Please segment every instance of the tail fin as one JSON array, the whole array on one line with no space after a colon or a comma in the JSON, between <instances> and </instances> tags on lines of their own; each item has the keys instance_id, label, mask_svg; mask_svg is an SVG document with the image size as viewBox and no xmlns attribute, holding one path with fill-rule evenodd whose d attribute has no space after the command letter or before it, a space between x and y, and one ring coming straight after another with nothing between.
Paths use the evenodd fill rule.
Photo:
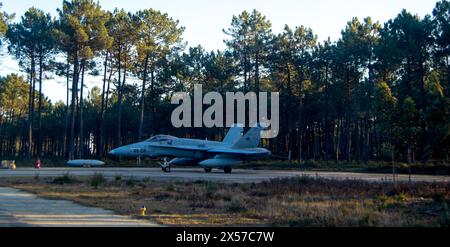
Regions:
<instances>
[{"instance_id":1,"label":"tail fin","mask_svg":"<svg viewBox=\"0 0 450 247\"><path fill-rule=\"evenodd\" d=\"M233 145L233 148L255 148L259 146L261 134L260 134L262 129L261 125L258 124L254 127L253 127Z\"/></svg>"},{"instance_id":2,"label":"tail fin","mask_svg":"<svg viewBox=\"0 0 450 247\"><path fill-rule=\"evenodd\" d=\"M242 136L243 132L243 125L241 124L235 124L231 126L227 133L227 134L223 140L223 142L231 145L235 144Z\"/></svg>"}]
</instances>

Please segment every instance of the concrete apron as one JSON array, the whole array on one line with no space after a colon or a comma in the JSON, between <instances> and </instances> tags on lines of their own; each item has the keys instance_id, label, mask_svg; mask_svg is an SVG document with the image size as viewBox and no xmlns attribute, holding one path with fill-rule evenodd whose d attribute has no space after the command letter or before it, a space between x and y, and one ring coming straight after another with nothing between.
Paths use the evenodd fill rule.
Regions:
<instances>
[{"instance_id":1,"label":"concrete apron","mask_svg":"<svg viewBox=\"0 0 450 247\"><path fill-rule=\"evenodd\" d=\"M133 219L129 217L118 215L111 211L99 208L83 206L70 201L62 200L53 200L40 198L33 194L16 189L10 188L0 187L0 227L5 227L9 226L18 227L24 226L58 227L64 226L69 227L95 227L99 226L112 227L149 227L158 226L157 224L144 220Z\"/></svg>"}]
</instances>

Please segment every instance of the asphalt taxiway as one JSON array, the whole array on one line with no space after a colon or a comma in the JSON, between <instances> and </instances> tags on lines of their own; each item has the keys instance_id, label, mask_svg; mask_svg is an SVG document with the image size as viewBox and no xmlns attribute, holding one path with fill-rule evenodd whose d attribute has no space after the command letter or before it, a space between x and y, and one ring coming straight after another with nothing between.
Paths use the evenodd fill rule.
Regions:
<instances>
[{"instance_id":1,"label":"asphalt taxiway","mask_svg":"<svg viewBox=\"0 0 450 247\"><path fill-rule=\"evenodd\" d=\"M157 224L146 220L134 219L130 217L118 215L111 211L99 208L83 206L73 202L65 200L51 200L38 197L33 194L22 191L17 189L0 187L0 227L32 227L36 226L43 227L88 227L92 226L121 227L147 227L158 226Z\"/></svg>"},{"instance_id":2,"label":"asphalt taxiway","mask_svg":"<svg viewBox=\"0 0 450 247\"><path fill-rule=\"evenodd\" d=\"M392 181L392 174L361 173L347 172L322 172L289 170L261 170L239 169L233 169L232 174L227 174L220 170L215 169L210 173L206 173L200 168L182 168L174 167L170 173L163 173L160 168L147 168L103 167L101 168L43 168L39 169L29 168L19 168L15 170L0 170L0 177L54 177L66 174L74 176L91 176L95 174L101 174L107 178L114 178L118 176L125 178L163 180L186 181L210 181L230 183L255 183L277 178L286 178L306 176L345 180L346 179L355 179L378 182L388 181ZM411 175L411 182L450 182L450 176L422 175ZM409 175L396 175L397 181L409 181Z\"/></svg>"}]
</instances>

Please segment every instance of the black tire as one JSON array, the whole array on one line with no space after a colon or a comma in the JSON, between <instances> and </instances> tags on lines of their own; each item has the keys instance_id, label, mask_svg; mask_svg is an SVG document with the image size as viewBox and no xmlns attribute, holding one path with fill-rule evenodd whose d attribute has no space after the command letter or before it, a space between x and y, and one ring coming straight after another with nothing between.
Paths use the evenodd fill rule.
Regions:
<instances>
[{"instance_id":1,"label":"black tire","mask_svg":"<svg viewBox=\"0 0 450 247\"><path fill-rule=\"evenodd\" d=\"M231 174L232 168L228 166L226 167L224 167L224 172L229 174L230 172Z\"/></svg>"},{"instance_id":2,"label":"black tire","mask_svg":"<svg viewBox=\"0 0 450 247\"><path fill-rule=\"evenodd\" d=\"M164 167L163 170L164 172L169 173L171 172L171 170L169 166L168 167Z\"/></svg>"},{"instance_id":3,"label":"black tire","mask_svg":"<svg viewBox=\"0 0 450 247\"><path fill-rule=\"evenodd\" d=\"M206 173L210 173L212 170L212 168L204 168L204 169Z\"/></svg>"}]
</instances>

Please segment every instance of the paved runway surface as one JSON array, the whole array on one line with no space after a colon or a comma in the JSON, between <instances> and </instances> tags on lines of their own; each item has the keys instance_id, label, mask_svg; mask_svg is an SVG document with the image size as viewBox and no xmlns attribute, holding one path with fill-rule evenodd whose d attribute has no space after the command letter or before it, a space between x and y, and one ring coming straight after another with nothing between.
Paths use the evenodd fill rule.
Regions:
<instances>
[{"instance_id":1,"label":"paved runway surface","mask_svg":"<svg viewBox=\"0 0 450 247\"><path fill-rule=\"evenodd\" d=\"M230 174L226 174L220 170L214 169L212 173L206 173L200 168L183 168L173 167L171 173L163 173L160 168L111 168L105 167L103 168L43 168L38 170L33 168L19 168L16 170L0 170L0 177L32 177L36 176L45 177L52 177L67 174L75 176L90 176L96 173L100 173L109 179L119 175L126 178L142 179L147 178L159 180L195 181L199 180L214 181L232 183L238 183L259 182L275 178L293 177L306 175L307 176L340 179L360 179L368 181L387 181L392 180L392 174L386 174L361 173L341 172L308 172L294 171L256 170L236 169ZM440 182L450 182L450 176L412 175L411 180L414 181ZM397 181L408 181L408 175L397 175Z\"/></svg>"},{"instance_id":2,"label":"paved runway surface","mask_svg":"<svg viewBox=\"0 0 450 247\"><path fill-rule=\"evenodd\" d=\"M158 226L148 221L134 219L124 216L117 215L111 211L98 208L82 206L72 202L64 200L50 200L37 197L33 194L21 191L16 189L0 187L0 227L13 226L20 226L69 227L84 226L82 227L95 226L120 227L137 226Z\"/></svg>"}]
</instances>

